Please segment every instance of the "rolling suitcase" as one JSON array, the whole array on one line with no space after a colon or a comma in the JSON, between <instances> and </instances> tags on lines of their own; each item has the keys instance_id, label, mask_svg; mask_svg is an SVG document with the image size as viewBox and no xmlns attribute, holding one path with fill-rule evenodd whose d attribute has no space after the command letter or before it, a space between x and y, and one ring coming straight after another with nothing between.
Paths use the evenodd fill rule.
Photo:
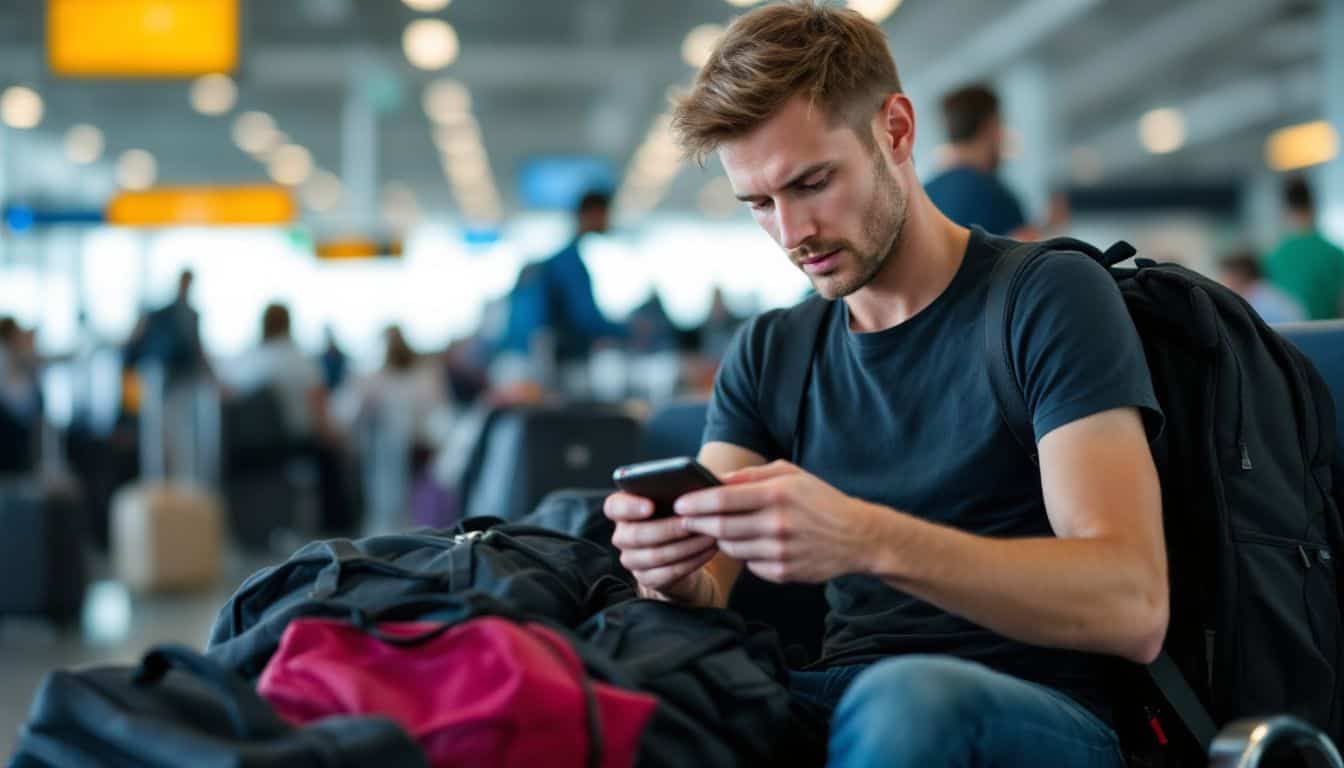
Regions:
<instances>
[{"instance_id":1,"label":"rolling suitcase","mask_svg":"<svg viewBox=\"0 0 1344 768\"><path fill-rule=\"evenodd\" d=\"M16 479L0 482L0 528L5 532L0 541L0 614L19 614L45 617L61 625L71 625L79 620L87 581L86 546L87 532L79 493L73 483L63 480Z\"/></svg>"},{"instance_id":2,"label":"rolling suitcase","mask_svg":"<svg viewBox=\"0 0 1344 768\"><path fill-rule=\"evenodd\" d=\"M173 591L209 587L219 578L222 555L222 511L216 499L206 491L181 483L147 483L124 488L115 496L112 507L111 552L116 578L138 591Z\"/></svg>"},{"instance_id":3,"label":"rolling suitcase","mask_svg":"<svg viewBox=\"0 0 1344 768\"><path fill-rule=\"evenodd\" d=\"M140 415L141 480L121 489L113 499L111 512L110 549L113 574L132 588L142 591L179 591L212 586L220 574L223 551L223 509L212 489L218 446L218 398L206 383L178 384L169 398L165 398L161 368L142 364L143 390ZM172 475L166 472L165 453L173 449Z\"/></svg>"}]
</instances>

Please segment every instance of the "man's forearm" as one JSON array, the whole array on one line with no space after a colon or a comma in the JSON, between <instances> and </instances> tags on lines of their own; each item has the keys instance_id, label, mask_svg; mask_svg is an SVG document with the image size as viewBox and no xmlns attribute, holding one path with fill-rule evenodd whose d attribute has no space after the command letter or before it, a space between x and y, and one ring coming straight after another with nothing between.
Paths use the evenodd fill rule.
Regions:
<instances>
[{"instance_id":1,"label":"man's forearm","mask_svg":"<svg viewBox=\"0 0 1344 768\"><path fill-rule=\"evenodd\" d=\"M1166 580L1152 577L1155 569L1164 574L1164 566L1144 562L1127 542L1100 538L989 539L942 526L879 507L878 534L863 564L863 571L882 579L889 585L1014 639L1037 645L1101 652L1146 663L1160 648L1167 609Z\"/></svg>"}]
</instances>

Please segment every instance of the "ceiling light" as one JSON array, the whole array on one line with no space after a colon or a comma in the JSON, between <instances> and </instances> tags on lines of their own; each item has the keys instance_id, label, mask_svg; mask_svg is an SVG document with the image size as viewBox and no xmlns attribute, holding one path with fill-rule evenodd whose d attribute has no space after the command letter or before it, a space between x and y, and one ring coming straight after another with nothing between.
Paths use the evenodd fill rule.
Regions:
<instances>
[{"instance_id":1,"label":"ceiling light","mask_svg":"<svg viewBox=\"0 0 1344 768\"><path fill-rule=\"evenodd\" d=\"M251 154L260 154L270 149L274 140L276 131L275 124L272 118L264 112L250 111L238 116L234 121L232 131L233 140L240 149Z\"/></svg>"},{"instance_id":2,"label":"ceiling light","mask_svg":"<svg viewBox=\"0 0 1344 768\"><path fill-rule=\"evenodd\" d=\"M875 23L881 23L893 13L901 4L902 0L848 0L848 6Z\"/></svg>"},{"instance_id":3,"label":"ceiling light","mask_svg":"<svg viewBox=\"0 0 1344 768\"><path fill-rule=\"evenodd\" d=\"M233 109L237 100L237 87L231 78L222 74L209 74L195 79L190 88L189 96L192 107L201 114L215 116L224 114Z\"/></svg>"},{"instance_id":4,"label":"ceiling light","mask_svg":"<svg viewBox=\"0 0 1344 768\"><path fill-rule=\"evenodd\" d=\"M325 212L333 210L340 204L344 192L342 183L336 175L326 170L320 170L315 172L302 189L302 196L305 205L316 212Z\"/></svg>"},{"instance_id":5,"label":"ceiling light","mask_svg":"<svg viewBox=\"0 0 1344 768\"><path fill-rule=\"evenodd\" d=\"M1140 140L1145 148L1152 154L1167 154L1180 149L1185 144L1186 130L1184 115L1176 108L1162 108L1153 110L1141 116L1138 127Z\"/></svg>"},{"instance_id":6,"label":"ceiling light","mask_svg":"<svg viewBox=\"0 0 1344 768\"><path fill-rule=\"evenodd\" d=\"M704 24L695 27L688 33L682 44L682 55L685 62L692 67L700 68L708 61L723 35L725 30L720 24Z\"/></svg>"},{"instance_id":7,"label":"ceiling light","mask_svg":"<svg viewBox=\"0 0 1344 768\"><path fill-rule=\"evenodd\" d=\"M64 148L66 157L69 162L80 165L94 164L101 156L104 148L104 138L102 132L95 126L84 124L78 124L73 126L66 132L64 140Z\"/></svg>"},{"instance_id":8,"label":"ceiling light","mask_svg":"<svg viewBox=\"0 0 1344 768\"><path fill-rule=\"evenodd\" d=\"M12 86L0 94L0 120L13 129L30 129L35 127L41 122L44 111L43 100L35 90L25 86Z\"/></svg>"},{"instance_id":9,"label":"ceiling light","mask_svg":"<svg viewBox=\"0 0 1344 768\"><path fill-rule=\"evenodd\" d=\"M1339 137L1334 127L1327 121L1320 120L1282 128L1271 133L1265 144L1265 158L1270 168L1276 171L1292 171L1328 162L1338 155Z\"/></svg>"},{"instance_id":10,"label":"ceiling light","mask_svg":"<svg viewBox=\"0 0 1344 768\"><path fill-rule=\"evenodd\" d=\"M426 18L413 21L406 27L402 39L405 56L411 64L420 69L429 70L441 69L453 63L457 58L460 46L457 34L449 24L439 19Z\"/></svg>"},{"instance_id":11,"label":"ceiling light","mask_svg":"<svg viewBox=\"0 0 1344 768\"><path fill-rule=\"evenodd\" d=\"M433 82L426 86L422 98L422 105L428 117L436 123L444 124L449 123L463 115L469 114L471 107L471 94L464 85L457 81L449 79L441 79Z\"/></svg>"},{"instance_id":12,"label":"ceiling light","mask_svg":"<svg viewBox=\"0 0 1344 768\"><path fill-rule=\"evenodd\" d=\"M403 0L406 6L415 11L425 13L432 13L445 9L449 4L451 0Z\"/></svg>"},{"instance_id":13,"label":"ceiling light","mask_svg":"<svg viewBox=\"0 0 1344 768\"><path fill-rule=\"evenodd\" d=\"M157 176L157 163L155 157L147 151L142 149L131 149L125 151L119 156L116 167L116 177L118 185L124 189L134 191L143 190L153 186Z\"/></svg>"},{"instance_id":14,"label":"ceiling light","mask_svg":"<svg viewBox=\"0 0 1344 768\"><path fill-rule=\"evenodd\" d=\"M289 186L294 186L304 183L312 173L313 167L312 157L308 150L301 146L289 144L281 147L272 154L268 162L268 171L272 179L277 183Z\"/></svg>"},{"instance_id":15,"label":"ceiling light","mask_svg":"<svg viewBox=\"0 0 1344 768\"><path fill-rule=\"evenodd\" d=\"M737 7L749 7L758 3L762 0L726 0L727 4Z\"/></svg>"}]
</instances>

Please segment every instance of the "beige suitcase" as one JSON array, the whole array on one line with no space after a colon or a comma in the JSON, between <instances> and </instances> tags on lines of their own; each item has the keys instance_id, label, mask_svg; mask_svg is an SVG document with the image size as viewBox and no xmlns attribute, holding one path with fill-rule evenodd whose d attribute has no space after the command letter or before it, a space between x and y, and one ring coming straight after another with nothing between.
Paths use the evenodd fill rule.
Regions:
<instances>
[{"instance_id":1,"label":"beige suitcase","mask_svg":"<svg viewBox=\"0 0 1344 768\"><path fill-rule=\"evenodd\" d=\"M211 494L189 485L175 483L153 482L128 486L117 493L112 503L111 540L111 557L115 576L133 589L144 591L175 591L205 588L214 584L220 576L224 533L221 506Z\"/></svg>"}]
</instances>

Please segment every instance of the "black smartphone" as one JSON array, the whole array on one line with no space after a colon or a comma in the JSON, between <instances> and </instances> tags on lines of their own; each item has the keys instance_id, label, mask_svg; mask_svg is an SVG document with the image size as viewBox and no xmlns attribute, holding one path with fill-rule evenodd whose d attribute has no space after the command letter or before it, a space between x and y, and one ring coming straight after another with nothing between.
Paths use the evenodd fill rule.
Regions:
<instances>
[{"instance_id":1,"label":"black smartphone","mask_svg":"<svg viewBox=\"0 0 1344 768\"><path fill-rule=\"evenodd\" d=\"M614 471L613 480L618 488L630 494L650 499L656 504L653 519L674 515L673 504L681 495L721 484L714 474L690 457L676 457L622 466Z\"/></svg>"}]
</instances>

